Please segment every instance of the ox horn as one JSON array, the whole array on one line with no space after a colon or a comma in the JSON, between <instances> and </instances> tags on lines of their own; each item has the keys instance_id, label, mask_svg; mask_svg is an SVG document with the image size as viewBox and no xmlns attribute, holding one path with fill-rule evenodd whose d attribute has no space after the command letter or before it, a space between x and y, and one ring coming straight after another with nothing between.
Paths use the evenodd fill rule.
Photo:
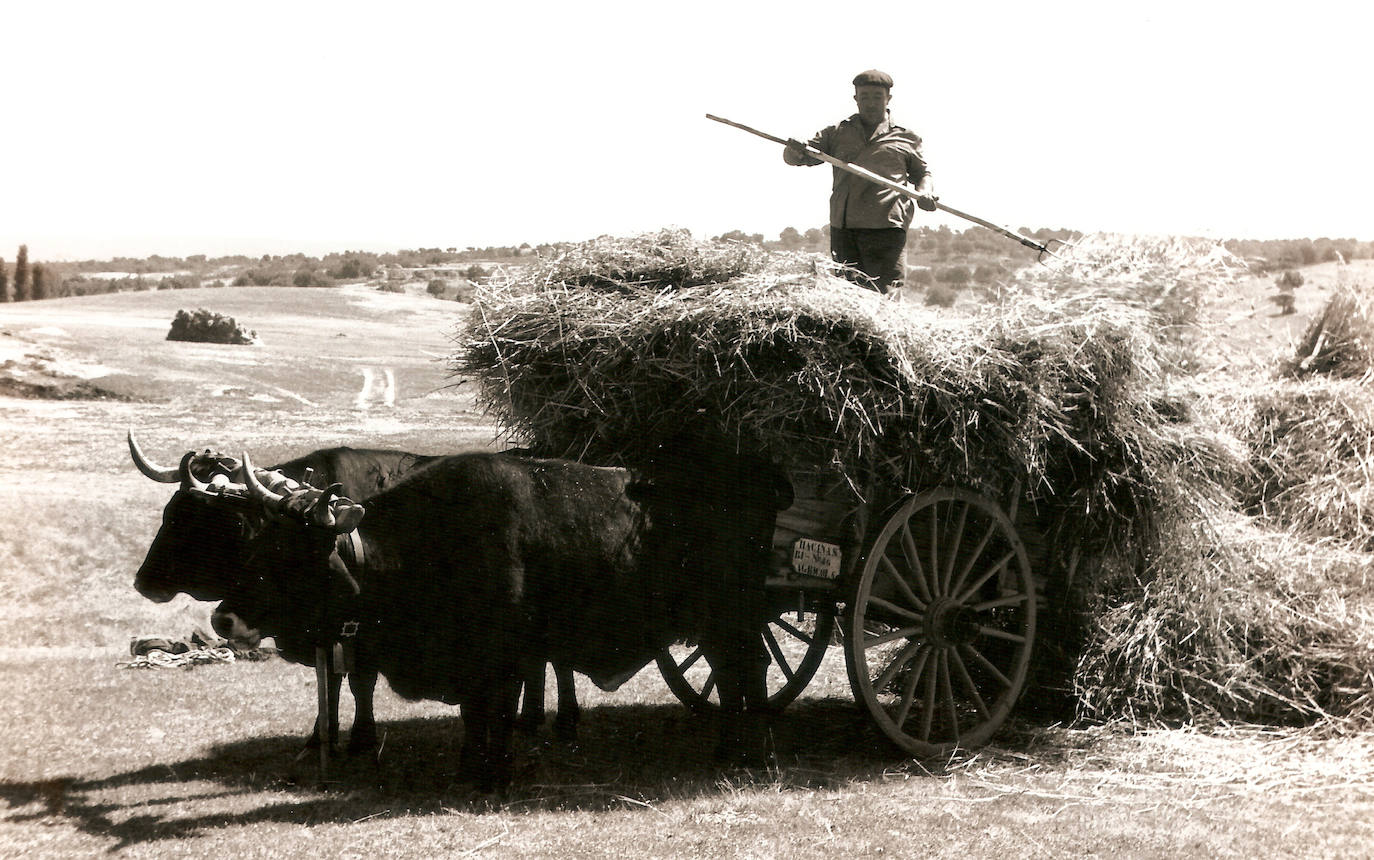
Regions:
<instances>
[{"instance_id":1,"label":"ox horn","mask_svg":"<svg viewBox=\"0 0 1374 860\"><path fill-rule=\"evenodd\" d=\"M194 451L188 451L182 458L178 472L178 478L182 490L207 494L211 494L210 485L195 476L190 466L196 455Z\"/></svg>"},{"instance_id":2,"label":"ox horn","mask_svg":"<svg viewBox=\"0 0 1374 860\"><path fill-rule=\"evenodd\" d=\"M256 477L253 466L246 451L244 452L240 467L242 471L244 482L250 497L256 500L272 513L277 513L281 511L286 501L286 497L273 492L263 485Z\"/></svg>"},{"instance_id":3,"label":"ox horn","mask_svg":"<svg viewBox=\"0 0 1374 860\"><path fill-rule=\"evenodd\" d=\"M312 518L315 525L338 534L346 534L354 530L360 522L365 511L362 507L339 495L338 491L342 489L342 484L334 483L324 490L316 502L312 512Z\"/></svg>"},{"instance_id":4,"label":"ox horn","mask_svg":"<svg viewBox=\"0 0 1374 860\"><path fill-rule=\"evenodd\" d=\"M331 502L342 485L332 484L321 492L311 510L312 520L319 527L332 530L336 524L336 519L331 509Z\"/></svg>"},{"instance_id":5,"label":"ox horn","mask_svg":"<svg viewBox=\"0 0 1374 860\"><path fill-rule=\"evenodd\" d=\"M147 459L132 434L131 428L126 436L131 456L136 467L142 474L151 479L160 483L182 483L181 469L177 468L168 468L156 465Z\"/></svg>"}]
</instances>

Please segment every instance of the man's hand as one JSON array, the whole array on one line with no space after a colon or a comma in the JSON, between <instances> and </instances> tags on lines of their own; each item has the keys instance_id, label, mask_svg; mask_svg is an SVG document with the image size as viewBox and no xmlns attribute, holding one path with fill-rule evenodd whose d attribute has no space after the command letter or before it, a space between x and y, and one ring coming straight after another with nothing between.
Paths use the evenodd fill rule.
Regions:
<instances>
[{"instance_id":1,"label":"man's hand","mask_svg":"<svg viewBox=\"0 0 1374 860\"><path fill-rule=\"evenodd\" d=\"M931 195L919 195L916 200L918 207L923 210L932 212L937 211L937 205L938 197Z\"/></svg>"}]
</instances>

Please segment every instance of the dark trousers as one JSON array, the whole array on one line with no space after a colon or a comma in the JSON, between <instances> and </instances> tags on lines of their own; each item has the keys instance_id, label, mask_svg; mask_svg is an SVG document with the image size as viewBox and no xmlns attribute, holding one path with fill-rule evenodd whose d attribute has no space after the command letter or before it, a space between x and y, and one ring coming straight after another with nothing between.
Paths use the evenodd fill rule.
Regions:
<instances>
[{"instance_id":1,"label":"dark trousers","mask_svg":"<svg viewBox=\"0 0 1374 860\"><path fill-rule=\"evenodd\" d=\"M831 254L834 261L856 269L861 277L851 277L859 283L885 294L903 287L905 262L904 251L908 232L901 227L883 228L839 228L831 226L830 231Z\"/></svg>"}]
</instances>

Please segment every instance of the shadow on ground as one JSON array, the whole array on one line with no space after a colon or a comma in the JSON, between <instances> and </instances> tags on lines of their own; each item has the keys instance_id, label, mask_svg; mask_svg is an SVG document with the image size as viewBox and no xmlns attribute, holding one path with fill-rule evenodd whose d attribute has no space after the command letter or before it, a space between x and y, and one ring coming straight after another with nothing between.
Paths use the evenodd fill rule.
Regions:
<instances>
[{"instance_id":1,"label":"shadow on ground","mask_svg":"<svg viewBox=\"0 0 1374 860\"><path fill-rule=\"evenodd\" d=\"M299 736L252 738L211 748L204 757L161 763L99 779L62 778L33 782L0 782L0 800L10 808L0 821L66 824L113 843L112 850L138 844L191 837L206 831L258 823L343 824L384 816L423 815L457 811L647 809L660 802L724 794L752 784L785 789L822 788L900 773L940 776L949 763L912 761L890 746L850 700L803 700L772 720L768 736L775 764L762 770L723 769L712 760L714 722L673 704L600 706L585 711L576 745L555 743L546 732L517 736L516 781L507 795L482 796L455 780L463 725L457 715L380 723L383 740L379 756L335 757L325 783L320 783L316 754L301 756ZM1012 745L1031 745L1034 733L1012 731Z\"/></svg>"}]
</instances>

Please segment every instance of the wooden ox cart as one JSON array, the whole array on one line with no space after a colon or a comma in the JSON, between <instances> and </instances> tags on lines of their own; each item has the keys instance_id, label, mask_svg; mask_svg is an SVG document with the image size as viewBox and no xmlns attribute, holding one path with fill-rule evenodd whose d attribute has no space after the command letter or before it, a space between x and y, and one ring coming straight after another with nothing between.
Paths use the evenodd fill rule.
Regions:
<instances>
[{"instance_id":1,"label":"wooden ox cart","mask_svg":"<svg viewBox=\"0 0 1374 860\"><path fill-rule=\"evenodd\" d=\"M766 582L773 616L759 630L762 646L769 656L768 705L779 710L795 700L813 678L833 643L842 646L851 692L884 734L909 755L928 756L985 744L1007 718L1025 686L1036 631L1037 587L1027 543L1017 529L1017 492L1009 505L969 489L946 487L899 494L867 488L861 496L842 476L821 470L791 473L797 498L793 506L779 515L773 541L775 567ZM717 704L713 674L698 648L680 645L659 658L659 668L670 688L689 707L708 710Z\"/></svg>"}]
</instances>

